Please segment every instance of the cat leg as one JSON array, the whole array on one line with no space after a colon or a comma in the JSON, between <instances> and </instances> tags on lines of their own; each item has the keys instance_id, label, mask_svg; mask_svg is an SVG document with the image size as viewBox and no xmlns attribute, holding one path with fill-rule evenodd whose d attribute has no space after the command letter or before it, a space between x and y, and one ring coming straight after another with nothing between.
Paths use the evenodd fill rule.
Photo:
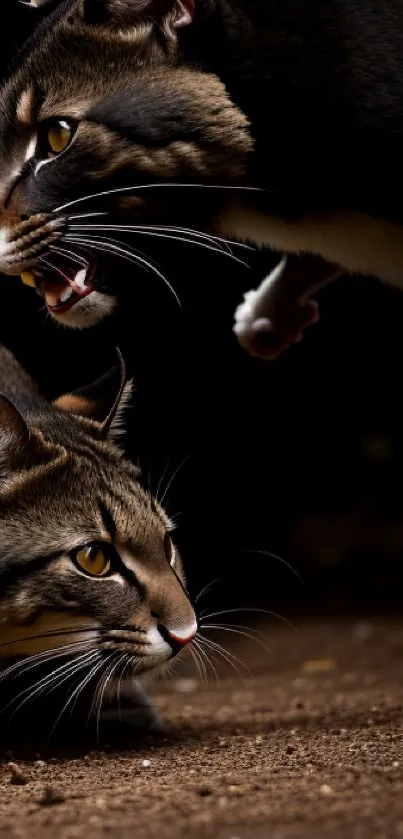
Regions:
<instances>
[{"instance_id":1,"label":"cat leg","mask_svg":"<svg viewBox=\"0 0 403 839\"><path fill-rule=\"evenodd\" d=\"M257 289L249 291L245 294L243 303L236 309L234 331L241 346L254 356L267 360L274 360L285 350L302 339L304 329L320 320L317 302L310 299L311 295L344 273L340 268L317 257L306 254L285 256Z\"/></svg>"},{"instance_id":2,"label":"cat leg","mask_svg":"<svg viewBox=\"0 0 403 839\"><path fill-rule=\"evenodd\" d=\"M110 695L105 697L101 718L102 725L113 726L122 726L135 734L154 733L164 733L164 727L161 719L145 690L139 682L132 679L127 679L121 684L118 695L115 687L111 690Z\"/></svg>"}]
</instances>

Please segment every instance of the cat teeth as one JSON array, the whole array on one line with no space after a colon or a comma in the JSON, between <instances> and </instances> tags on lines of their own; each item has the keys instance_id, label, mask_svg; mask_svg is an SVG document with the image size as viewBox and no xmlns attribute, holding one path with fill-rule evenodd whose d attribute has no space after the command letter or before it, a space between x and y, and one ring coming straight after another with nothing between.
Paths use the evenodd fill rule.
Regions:
<instances>
[{"instance_id":1,"label":"cat teeth","mask_svg":"<svg viewBox=\"0 0 403 839\"><path fill-rule=\"evenodd\" d=\"M61 303L64 303L68 301L72 295L73 294L73 290L70 286L66 286L66 287L61 294L59 299Z\"/></svg>"},{"instance_id":2,"label":"cat teeth","mask_svg":"<svg viewBox=\"0 0 403 839\"><path fill-rule=\"evenodd\" d=\"M87 269L84 268L77 272L75 276L74 281L75 285L83 291L86 289L86 283L85 283L87 275Z\"/></svg>"}]
</instances>

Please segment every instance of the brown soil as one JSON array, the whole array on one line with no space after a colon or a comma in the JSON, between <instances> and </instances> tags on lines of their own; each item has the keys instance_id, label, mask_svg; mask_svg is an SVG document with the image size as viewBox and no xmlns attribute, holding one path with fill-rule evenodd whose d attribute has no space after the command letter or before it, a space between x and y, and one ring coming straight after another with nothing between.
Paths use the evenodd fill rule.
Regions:
<instances>
[{"instance_id":1,"label":"brown soil","mask_svg":"<svg viewBox=\"0 0 403 839\"><path fill-rule=\"evenodd\" d=\"M269 634L273 660L253 644L236 650L248 662L255 676L244 681L223 675L220 686L202 690L200 684L179 680L154 688L157 703L167 724L169 735L143 743L137 750L116 753L111 750L61 758L44 757L43 761L18 761L17 767L9 765L10 754L0 768L0 837L82 839L99 837L148 839L186 837L197 839L403 839L403 625L351 624L304 626L296 635L291 629ZM181 677L189 678L186 662Z\"/></svg>"}]
</instances>

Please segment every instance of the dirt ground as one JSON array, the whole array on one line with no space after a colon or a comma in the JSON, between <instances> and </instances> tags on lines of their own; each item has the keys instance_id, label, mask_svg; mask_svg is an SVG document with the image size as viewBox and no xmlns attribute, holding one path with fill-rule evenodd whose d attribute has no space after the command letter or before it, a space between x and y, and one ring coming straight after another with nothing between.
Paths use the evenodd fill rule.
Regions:
<instances>
[{"instance_id":1,"label":"dirt ground","mask_svg":"<svg viewBox=\"0 0 403 839\"><path fill-rule=\"evenodd\" d=\"M154 686L155 699L167 726L167 733L147 740L134 749L117 752L110 748L82 755L33 755L31 760L21 760L8 753L0 767L0 837L60 837L64 839L95 839L99 837L148 839L190 837L198 839L403 839L403 624L371 623L317 624L267 633L273 655L272 659L260 646L247 642L231 649L248 664L254 676L243 679L222 673L219 686L203 687L185 661L174 680ZM22 776L16 778L8 762L16 759Z\"/></svg>"}]
</instances>

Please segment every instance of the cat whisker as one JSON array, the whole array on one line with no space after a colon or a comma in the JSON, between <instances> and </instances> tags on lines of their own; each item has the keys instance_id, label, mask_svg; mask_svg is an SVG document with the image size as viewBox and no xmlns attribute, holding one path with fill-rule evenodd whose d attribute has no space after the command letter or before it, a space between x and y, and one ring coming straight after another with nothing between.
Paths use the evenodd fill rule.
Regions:
<instances>
[{"instance_id":1,"label":"cat whisker","mask_svg":"<svg viewBox=\"0 0 403 839\"><path fill-rule=\"evenodd\" d=\"M91 194L86 195L65 203L52 210L52 213L57 213L83 202L97 198L111 196L109 195L153 189L179 188L186 189L206 189L210 190L247 192L256 193L266 193L272 191L262 188L249 186L227 185L217 185L194 183L173 183L164 183L138 184L131 186L110 189Z\"/></svg>"},{"instance_id":2,"label":"cat whisker","mask_svg":"<svg viewBox=\"0 0 403 839\"><path fill-rule=\"evenodd\" d=\"M247 665L233 653L223 647L218 642L208 639L204 636L198 635L199 642L205 647L213 653L220 655L234 670L241 679L245 679L245 676L240 669L241 666L245 669L247 676L251 677L252 673Z\"/></svg>"},{"instance_id":3,"label":"cat whisker","mask_svg":"<svg viewBox=\"0 0 403 839\"><path fill-rule=\"evenodd\" d=\"M244 612L249 613L253 613L265 615L273 617L281 621L297 633L297 629L293 623L283 616L275 612L261 608L247 607L240 607L209 613L201 613L198 618L207 620L216 617L223 616L229 614L240 613Z\"/></svg>"},{"instance_id":4,"label":"cat whisker","mask_svg":"<svg viewBox=\"0 0 403 839\"><path fill-rule=\"evenodd\" d=\"M256 248L243 242L232 240L225 237L203 232L197 229L180 226L154 225L142 225L140 229L186 233L196 237L205 239L213 243L221 244L224 246L232 246L250 251L255 251Z\"/></svg>"},{"instance_id":5,"label":"cat whisker","mask_svg":"<svg viewBox=\"0 0 403 839\"><path fill-rule=\"evenodd\" d=\"M119 653L116 661L116 653L112 652L105 663L105 671L100 675L96 692L96 741L99 745L100 721L103 702L107 688L118 666L121 662L121 653Z\"/></svg>"},{"instance_id":6,"label":"cat whisker","mask_svg":"<svg viewBox=\"0 0 403 839\"><path fill-rule=\"evenodd\" d=\"M91 212L72 214L67 216L67 221L78 219L90 218L99 217L104 217L111 214L107 211L94 211L96 212Z\"/></svg>"},{"instance_id":7,"label":"cat whisker","mask_svg":"<svg viewBox=\"0 0 403 839\"><path fill-rule=\"evenodd\" d=\"M301 585L305 585L303 580L295 568L286 560L280 556L272 552L259 549L247 549L245 550L239 550L234 552L234 555L241 554L254 554L268 557L276 560L283 565L297 578ZM213 587L217 585L228 577L230 573L234 575L234 568L231 566L230 572L221 575L205 585L203 589L198 593L195 599L196 604L201 598L206 596ZM233 555L232 552L230 558L219 564L219 570L224 569L229 562L233 562Z\"/></svg>"},{"instance_id":8,"label":"cat whisker","mask_svg":"<svg viewBox=\"0 0 403 839\"><path fill-rule=\"evenodd\" d=\"M112 241L105 239L94 238L90 239L78 236L74 237L69 235L63 236L63 241L69 242L80 245L88 246L94 250L104 251L105 252L115 254L132 262L139 267L144 267L149 270L161 279L173 295L180 309L182 309L180 299L172 286L164 275L151 263L128 246L122 248L122 243L117 241Z\"/></svg>"},{"instance_id":9,"label":"cat whisker","mask_svg":"<svg viewBox=\"0 0 403 839\"><path fill-rule=\"evenodd\" d=\"M158 503L160 503L159 500L159 493L164 480L172 458L170 457L169 457L161 475L160 479L159 479L155 494L155 498Z\"/></svg>"},{"instance_id":10,"label":"cat whisker","mask_svg":"<svg viewBox=\"0 0 403 839\"><path fill-rule=\"evenodd\" d=\"M65 275L62 270L47 259L46 260L43 256L39 256L38 261L42 264L54 271L65 279Z\"/></svg>"},{"instance_id":11,"label":"cat whisker","mask_svg":"<svg viewBox=\"0 0 403 839\"><path fill-rule=\"evenodd\" d=\"M175 479L188 460L190 459L191 455L187 455L181 462L174 472L172 476L164 490L159 503L163 506L166 497Z\"/></svg>"},{"instance_id":12,"label":"cat whisker","mask_svg":"<svg viewBox=\"0 0 403 839\"><path fill-rule=\"evenodd\" d=\"M96 654L97 660L94 666L91 665L94 659L84 664L90 668L90 669L79 682L70 694L67 700L55 720L49 734L48 741L49 742L53 735L59 722L66 711L71 706L70 712L72 713L80 695L90 681L99 669L103 666L104 662L98 651Z\"/></svg>"},{"instance_id":13,"label":"cat whisker","mask_svg":"<svg viewBox=\"0 0 403 839\"><path fill-rule=\"evenodd\" d=\"M24 642L29 641L70 635L88 632L105 632L109 631L108 628L96 627L96 628L92 625L88 625L88 626L65 628L57 630L51 630L33 635L31 634L8 641L0 643L0 649Z\"/></svg>"},{"instance_id":14,"label":"cat whisker","mask_svg":"<svg viewBox=\"0 0 403 839\"><path fill-rule=\"evenodd\" d=\"M264 556L274 559L285 566L298 580L302 586L305 584L301 576L298 572L287 560L276 554L270 551L265 550L261 549L246 549L244 550L239 550L234 553L239 554L252 554Z\"/></svg>"},{"instance_id":15,"label":"cat whisker","mask_svg":"<svg viewBox=\"0 0 403 839\"><path fill-rule=\"evenodd\" d=\"M52 686L57 687L65 682L64 681L76 672L77 667L81 667L98 654L93 651L79 654L73 662L70 660L62 665L53 670L48 674L37 681L32 685L17 694L0 712L2 714L6 712L20 697L25 697L16 707L7 719L12 719L21 708L35 696L43 692L51 692Z\"/></svg>"},{"instance_id":16,"label":"cat whisker","mask_svg":"<svg viewBox=\"0 0 403 839\"><path fill-rule=\"evenodd\" d=\"M207 667L209 667L213 674L215 679L216 684L219 685L220 681L219 675L216 667L211 657L203 646L203 638L198 635L194 641L196 648L201 659L202 665L204 670L206 674L205 680L208 685Z\"/></svg>"},{"instance_id":17,"label":"cat whisker","mask_svg":"<svg viewBox=\"0 0 403 839\"><path fill-rule=\"evenodd\" d=\"M140 231L144 230L149 231L170 232L184 234L188 234L197 238L204 239L214 244L221 245L224 247L232 246L254 252L256 248L243 242L233 240L192 228L174 225L154 224L150 225L126 224L121 224L126 229ZM67 217L67 222L78 219L95 216L111 216L110 212L99 213L73 214ZM111 224L105 221L105 226L113 228L113 223Z\"/></svg>"},{"instance_id":18,"label":"cat whisker","mask_svg":"<svg viewBox=\"0 0 403 839\"><path fill-rule=\"evenodd\" d=\"M201 627L204 630L220 631L232 633L248 638L249 640L253 640L257 643L267 652L272 656L274 655L263 639L265 638L264 634L250 628L246 629L241 628L234 624L230 624L226 625L222 624L202 624Z\"/></svg>"},{"instance_id":19,"label":"cat whisker","mask_svg":"<svg viewBox=\"0 0 403 839\"><path fill-rule=\"evenodd\" d=\"M7 679L14 674L17 675L22 671L24 674L48 661L68 655L73 651L77 651L93 643L92 639L85 641L78 641L58 647L55 647L27 657L19 661L0 672L0 681Z\"/></svg>"},{"instance_id":20,"label":"cat whisker","mask_svg":"<svg viewBox=\"0 0 403 839\"><path fill-rule=\"evenodd\" d=\"M94 232L111 231L133 233L143 236L149 236L155 238L161 238L168 240L176 241L196 246L224 256L242 265L247 268L249 268L248 264L234 255L231 251L226 250L222 247L214 246L202 240L200 241L194 237L186 236L185 235L179 236L168 233L155 232L144 228L139 228L115 225L80 225L74 224L68 226L68 230L77 231L89 230L90 233Z\"/></svg>"},{"instance_id":21,"label":"cat whisker","mask_svg":"<svg viewBox=\"0 0 403 839\"><path fill-rule=\"evenodd\" d=\"M132 660L132 656L128 653L122 653L123 658L122 661L123 666L117 682L116 689L116 699L118 711L118 717L121 722L121 691L123 679L126 672L127 671Z\"/></svg>"},{"instance_id":22,"label":"cat whisker","mask_svg":"<svg viewBox=\"0 0 403 839\"><path fill-rule=\"evenodd\" d=\"M49 247L50 250L63 256L65 256L83 267L87 268L89 264L88 260L87 260L82 256L69 249L50 245L52 246Z\"/></svg>"},{"instance_id":23,"label":"cat whisker","mask_svg":"<svg viewBox=\"0 0 403 839\"><path fill-rule=\"evenodd\" d=\"M194 639L192 644L189 649L194 663L195 664L198 676L203 685L208 683L207 672L205 662L202 656L198 645L196 639Z\"/></svg>"},{"instance_id":24,"label":"cat whisker","mask_svg":"<svg viewBox=\"0 0 403 839\"><path fill-rule=\"evenodd\" d=\"M201 597L206 595L213 587L215 585L221 582L221 581L226 578L222 575L214 579L203 587L201 591L198 593L194 601L196 605L201 598Z\"/></svg>"}]
</instances>

